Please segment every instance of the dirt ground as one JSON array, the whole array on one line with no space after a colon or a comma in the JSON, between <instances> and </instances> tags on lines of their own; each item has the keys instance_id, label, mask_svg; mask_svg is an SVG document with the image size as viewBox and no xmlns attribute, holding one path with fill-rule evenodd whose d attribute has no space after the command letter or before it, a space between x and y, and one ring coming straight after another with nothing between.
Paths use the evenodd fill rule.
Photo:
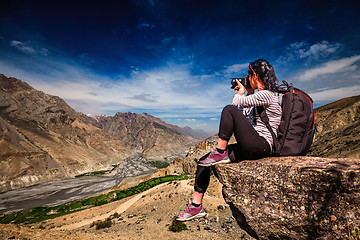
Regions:
<instances>
[{"instance_id":1,"label":"dirt ground","mask_svg":"<svg viewBox=\"0 0 360 240\"><path fill-rule=\"evenodd\" d=\"M82 211L39 223L28 225L0 224L0 239L32 239L50 240L55 239L144 239L221 239L253 239L239 227L233 217L229 208L222 197L221 190L221 185L216 178L212 178L210 186L203 202L205 210L208 214L206 218L192 220L185 222L187 229L179 232L171 232L169 228L175 216L181 214L186 208L187 204L193 193L193 180L185 180L161 184L147 191L122 200ZM90 227L93 222L99 220L104 220L115 213L117 213L117 217L112 220L112 227L96 230L95 226Z\"/></svg>"}]
</instances>

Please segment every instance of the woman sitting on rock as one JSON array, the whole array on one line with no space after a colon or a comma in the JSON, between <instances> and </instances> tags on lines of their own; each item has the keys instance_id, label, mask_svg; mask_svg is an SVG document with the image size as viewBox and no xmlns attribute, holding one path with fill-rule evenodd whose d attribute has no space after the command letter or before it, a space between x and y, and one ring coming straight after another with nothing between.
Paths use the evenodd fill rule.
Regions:
<instances>
[{"instance_id":1,"label":"woman sitting on rock","mask_svg":"<svg viewBox=\"0 0 360 240\"><path fill-rule=\"evenodd\" d=\"M265 60L259 59L250 63L248 71L251 88L245 88L237 79L237 85L234 89L238 91L233 98L232 104L225 107L222 112L219 129L217 147L199 160L196 174L193 198L184 212L176 218L179 221L185 221L206 216L202 203L203 196L209 184L210 178L210 171L209 167L221 163L238 162L246 159L251 160L259 159L269 156L272 150L273 140L271 134L264 123L260 118L256 106L263 106L268 116L270 125L276 134L280 121L282 112L279 100L279 94L276 92L277 88L277 79L273 67ZM238 143L229 145L228 142L233 133ZM248 93L245 97L245 89ZM255 88L259 91L254 92ZM248 116L252 122L247 118Z\"/></svg>"}]
</instances>

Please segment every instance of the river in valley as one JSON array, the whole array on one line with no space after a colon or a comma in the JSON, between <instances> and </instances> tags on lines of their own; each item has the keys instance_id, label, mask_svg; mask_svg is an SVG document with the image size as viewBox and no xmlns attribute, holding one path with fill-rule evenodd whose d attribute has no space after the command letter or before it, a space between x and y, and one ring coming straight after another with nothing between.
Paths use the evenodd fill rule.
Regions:
<instances>
[{"instance_id":1,"label":"river in valley","mask_svg":"<svg viewBox=\"0 0 360 240\"><path fill-rule=\"evenodd\" d=\"M154 172L156 168L150 165L147 160L139 155L135 155L122 162L112 171L105 174L94 176L84 176L71 179L49 182L29 187L17 189L0 194L0 214L41 206L56 206L73 200L85 198L92 196L106 190L110 189L119 185L124 178L137 176Z\"/></svg>"}]
</instances>

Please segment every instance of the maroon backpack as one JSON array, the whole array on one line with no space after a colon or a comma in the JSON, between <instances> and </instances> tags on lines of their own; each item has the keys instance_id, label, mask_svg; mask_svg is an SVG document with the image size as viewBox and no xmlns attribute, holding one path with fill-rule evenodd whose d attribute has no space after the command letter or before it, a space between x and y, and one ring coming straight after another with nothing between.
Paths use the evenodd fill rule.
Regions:
<instances>
[{"instance_id":1,"label":"maroon backpack","mask_svg":"<svg viewBox=\"0 0 360 240\"><path fill-rule=\"evenodd\" d=\"M272 135L274 144L273 145L273 156L302 156L306 155L312 143L315 130L315 117L313 109L313 101L310 96L301 90L296 88L284 81L282 85L279 88L279 93L283 93L282 101L281 105L282 109L282 115L280 124L277 133L277 138L270 126L268 118L263 107L257 107L260 117L267 127Z\"/></svg>"}]
</instances>

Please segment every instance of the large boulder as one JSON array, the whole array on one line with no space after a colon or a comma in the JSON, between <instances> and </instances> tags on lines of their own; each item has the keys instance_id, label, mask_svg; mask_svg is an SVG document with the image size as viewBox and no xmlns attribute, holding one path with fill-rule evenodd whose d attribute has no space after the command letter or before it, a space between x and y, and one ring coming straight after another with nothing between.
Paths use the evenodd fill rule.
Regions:
<instances>
[{"instance_id":1,"label":"large boulder","mask_svg":"<svg viewBox=\"0 0 360 240\"><path fill-rule=\"evenodd\" d=\"M239 225L253 237L261 239L348 239L355 236L359 237L360 215L360 159L347 159L343 158L335 159L312 157L275 157L251 161L245 161L238 163L216 165L214 171L223 186L223 194L226 201L230 206Z\"/></svg>"}]
</instances>

